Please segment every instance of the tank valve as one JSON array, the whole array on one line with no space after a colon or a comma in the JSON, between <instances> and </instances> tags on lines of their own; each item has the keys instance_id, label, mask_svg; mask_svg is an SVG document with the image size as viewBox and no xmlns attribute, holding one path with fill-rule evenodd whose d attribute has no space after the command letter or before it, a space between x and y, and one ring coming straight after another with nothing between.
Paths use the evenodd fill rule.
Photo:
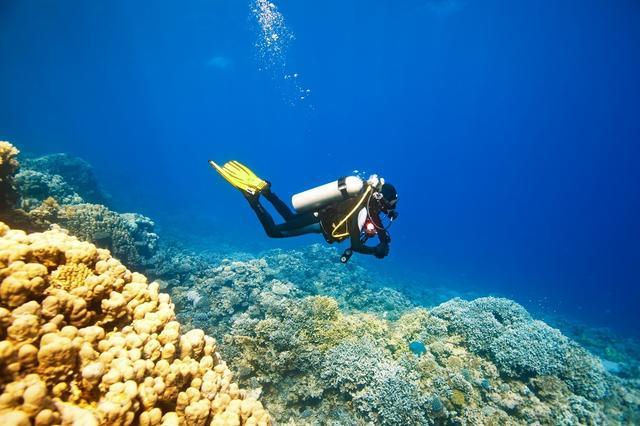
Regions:
<instances>
[{"instance_id":1,"label":"tank valve","mask_svg":"<svg viewBox=\"0 0 640 426\"><path fill-rule=\"evenodd\" d=\"M353 250L351 249L346 249L343 253L340 259L341 263L345 263L346 264L352 256L353 254Z\"/></svg>"}]
</instances>

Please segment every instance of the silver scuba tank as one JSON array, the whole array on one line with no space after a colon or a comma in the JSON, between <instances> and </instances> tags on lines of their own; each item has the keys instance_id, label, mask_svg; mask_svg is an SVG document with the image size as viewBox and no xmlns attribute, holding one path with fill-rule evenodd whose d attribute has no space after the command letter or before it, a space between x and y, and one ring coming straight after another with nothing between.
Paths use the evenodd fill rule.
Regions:
<instances>
[{"instance_id":1,"label":"silver scuba tank","mask_svg":"<svg viewBox=\"0 0 640 426\"><path fill-rule=\"evenodd\" d=\"M350 198L360 193L364 186L365 182L357 176L347 176L326 184L292 195L292 204L295 210L299 213L318 209L336 201Z\"/></svg>"}]
</instances>

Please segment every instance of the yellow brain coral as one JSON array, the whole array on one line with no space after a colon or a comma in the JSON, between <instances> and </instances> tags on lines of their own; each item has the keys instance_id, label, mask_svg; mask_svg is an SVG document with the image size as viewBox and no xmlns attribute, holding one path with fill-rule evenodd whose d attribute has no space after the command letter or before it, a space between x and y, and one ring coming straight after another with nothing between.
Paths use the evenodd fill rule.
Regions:
<instances>
[{"instance_id":1,"label":"yellow brain coral","mask_svg":"<svg viewBox=\"0 0 640 426\"><path fill-rule=\"evenodd\" d=\"M250 398L233 382L231 373L216 351L216 342L200 329L182 334L175 318L174 307L168 295L159 293L158 283L148 284L144 276L129 271L106 251L70 236L59 229L30 234L10 228L0 221L0 390L0 424L41 425L73 424L78 425L269 425L270 417L257 400Z\"/></svg>"}]
</instances>

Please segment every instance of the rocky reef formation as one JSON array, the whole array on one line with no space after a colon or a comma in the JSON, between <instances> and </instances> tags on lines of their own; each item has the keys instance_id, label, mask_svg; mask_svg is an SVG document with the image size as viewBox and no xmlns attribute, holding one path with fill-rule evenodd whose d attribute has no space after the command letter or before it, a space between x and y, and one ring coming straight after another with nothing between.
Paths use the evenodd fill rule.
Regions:
<instances>
[{"instance_id":1,"label":"rocky reef formation","mask_svg":"<svg viewBox=\"0 0 640 426\"><path fill-rule=\"evenodd\" d=\"M233 383L231 372L218 354L215 340L196 328L184 333L175 318L174 307L168 294L159 293L158 283L149 284L143 275L131 272L104 250L70 236L57 228L41 233L26 234L0 223L0 365L2 372L0 379L0 423L16 425L45 425L66 424L89 425L161 425L267 425L271 421L260 403Z\"/></svg>"},{"instance_id":2,"label":"rocky reef formation","mask_svg":"<svg viewBox=\"0 0 640 426\"><path fill-rule=\"evenodd\" d=\"M30 211L30 217L42 227L46 228L51 224L58 224L73 234L85 240L90 241L102 248L108 249L117 257L124 260L126 264L138 267L144 267L156 251L159 237L154 231L154 222L145 216L134 213L116 213L102 205L84 203L80 204L60 205L49 197L38 207Z\"/></svg>"},{"instance_id":3,"label":"rocky reef formation","mask_svg":"<svg viewBox=\"0 0 640 426\"><path fill-rule=\"evenodd\" d=\"M76 235L101 247L111 250L116 257L130 267L141 268L149 263L157 248L158 237L154 230L154 222L147 217L134 213L116 213L101 203L108 199L97 183L90 166L82 160L63 154L57 154L25 160L20 165L17 159L18 150L7 142L0 142L0 157L4 166L0 168L0 182L4 196L3 206L0 210L0 219L21 229L36 231L43 231L53 224L58 224Z\"/></svg>"},{"instance_id":4,"label":"rocky reef formation","mask_svg":"<svg viewBox=\"0 0 640 426\"><path fill-rule=\"evenodd\" d=\"M488 297L469 301L454 299L429 310L414 306L400 294L392 290L362 284L364 272L356 267L347 269L331 260L337 258L331 250L316 246L301 252L275 252L258 259L239 261L224 260L218 267L208 269L205 277L194 276L189 287L170 287L181 322L194 327L201 327L222 339L222 352L233 366L241 383L252 388L262 388L263 400L277 420L299 424L327 423L353 425L370 423L388 425L426 424L633 424L640 421L638 378L627 379L606 372L600 360L555 329L532 317L523 307L508 299ZM421 347L417 354L411 348ZM381 304L389 313L381 312Z\"/></svg>"},{"instance_id":5,"label":"rocky reef formation","mask_svg":"<svg viewBox=\"0 0 640 426\"><path fill-rule=\"evenodd\" d=\"M95 176L92 167L85 161L67 154L61 153L22 160L20 170L16 177L17 186L22 198L22 207L28 209L35 207L49 197L53 197L59 204L78 204L82 203L107 204L109 198L100 187Z\"/></svg>"}]
</instances>

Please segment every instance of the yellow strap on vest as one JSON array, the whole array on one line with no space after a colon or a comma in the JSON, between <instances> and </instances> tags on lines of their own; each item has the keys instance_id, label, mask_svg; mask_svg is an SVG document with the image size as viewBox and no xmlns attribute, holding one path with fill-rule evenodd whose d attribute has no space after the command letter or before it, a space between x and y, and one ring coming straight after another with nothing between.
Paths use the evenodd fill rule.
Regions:
<instances>
[{"instance_id":1,"label":"yellow strap on vest","mask_svg":"<svg viewBox=\"0 0 640 426\"><path fill-rule=\"evenodd\" d=\"M333 225L333 229L331 234L333 238L340 238L345 237L349 235L348 229L348 225L346 223L349 219L358 209L364 202L366 197L371 191L371 186L367 186L366 190L361 198L351 211L336 225ZM345 224L345 231L341 233L337 233L339 228L343 226Z\"/></svg>"}]
</instances>

